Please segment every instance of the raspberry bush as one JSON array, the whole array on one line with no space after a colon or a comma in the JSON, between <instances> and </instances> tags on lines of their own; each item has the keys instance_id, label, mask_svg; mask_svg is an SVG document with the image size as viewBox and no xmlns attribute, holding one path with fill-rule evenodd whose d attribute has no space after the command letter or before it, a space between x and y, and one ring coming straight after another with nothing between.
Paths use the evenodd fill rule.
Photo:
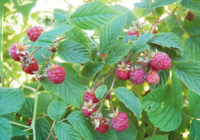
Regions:
<instances>
[{"instance_id":1,"label":"raspberry bush","mask_svg":"<svg viewBox=\"0 0 200 140\"><path fill-rule=\"evenodd\" d=\"M83 0L84 4L75 9L68 0L66 10L57 9L47 12L34 12L30 10L36 5L37 0L22 0L10 1L0 0L0 7L0 48L0 128L0 140L101 140L186 140L200 140L200 31L200 2L193 0L142 0L134 4L134 8L131 10L118 4L120 0Z\"/></svg>"}]
</instances>

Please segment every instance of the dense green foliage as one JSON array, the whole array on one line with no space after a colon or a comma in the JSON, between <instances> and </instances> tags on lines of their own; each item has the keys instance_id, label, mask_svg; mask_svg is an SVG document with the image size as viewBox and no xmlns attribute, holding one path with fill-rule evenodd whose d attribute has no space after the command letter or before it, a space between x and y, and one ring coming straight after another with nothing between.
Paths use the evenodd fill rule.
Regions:
<instances>
[{"instance_id":1,"label":"dense green foliage","mask_svg":"<svg viewBox=\"0 0 200 140\"><path fill-rule=\"evenodd\" d=\"M59 9L54 9L54 11L45 11L31 13L31 9L35 6L37 0L0 0L0 30L3 31L0 36L0 56L2 56L0 66L1 85L0 90L0 140L24 140L28 139L41 140L52 140L56 138L59 140L113 140L180 140L185 139L200 140L200 23L200 1L196 0L149 0L142 0L134 5L134 9L130 10L127 8L116 4L117 0L104 0L103 2L99 0L88 2L76 9L72 7L66 9L66 11ZM122 111L127 113L130 121L128 129L121 133L111 129L104 134L96 132L89 119L84 117L81 111L84 93L88 87L92 87L114 70L119 62L127 57L133 59L146 50L156 51L155 50L164 52L168 54L172 61L172 67L168 70L158 72L161 80L158 84L151 86L146 83L139 86L127 81L116 80L112 94L112 103L115 108L117 107ZM33 54L40 66L40 70L47 67L48 58L51 57L52 61L59 64L65 68L66 74L65 81L61 84L51 84L47 79L39 81L35 75L31 76L24 73L21 69L20 63L12 60L8 53L9 48L13 43L21 41L30 46L29 53L38 48L40 49ZM45 32L40 36L36 42L31 42L26 34L27 30L34 25L39 25L45 27ZM114 76L113 72L96 90L96 95L99 100L103 100L106 93L111 85ZM135 26L140 33L139 38L127 36L127 32L131 26ZM108 99L105 99L102 112L106 116L111 108ZM57 47L57 52L49 54L52 47ZM27 127L27 121L32 119L32 125ZM188 15L189 10L194 15Z\"/></svg>"}]
</instances>

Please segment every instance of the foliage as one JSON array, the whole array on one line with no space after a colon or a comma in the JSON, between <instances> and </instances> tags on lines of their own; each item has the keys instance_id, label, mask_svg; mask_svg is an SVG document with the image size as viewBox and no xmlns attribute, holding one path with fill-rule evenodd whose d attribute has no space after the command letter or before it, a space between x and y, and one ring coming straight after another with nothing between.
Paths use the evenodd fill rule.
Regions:
<instances>
[{"instance_id":1,"label":"foliage","mask_svg":"<svg viewBox=\"0 0 200 140\"><path fill-rule=\"evenodd\" d=\"M54 11L32 13L31 10L36 4L38 0L18 0L10 1L0 0L0 30L2 31L0 37L0 75L1 79L0 96L0 140L32 140L51 140L55 139L62 140L150 140L170 139L171 140L183 139L200 140L200 40L199 42L200 34L200 2L196 0L142 0L134 5L134 9L129 9L115 3L121 0L84 0L84 4L76 9L60 10L62 9L54 9ZM151 54L152 51L161 51L167 53L172 60L172 64L169 70L163 70L158 72L160 77L160 82L155 85L150 85L146 82L139 86L134 84L129 81L121 81L115 77L114 72L119 62L129 59L135 64L139 57ZM98 133L95 129L89 118L85 118L81 111L84 99L84 93L88 88L96 90L96 96L100 101L97 107L101 109L104 116L109 120L108 114L114 109L119 108L120 111L126 112L129 118L129 128L121 133L110 128L105 134ZM13 43L23 41L29 48L29 53L34 52L33 55L37 60L39 65L39 72L47 68L49 63L52 62L61 65L66 71L65 80L62 84L52 84L46 79L41 79L43 73L38 73L32 76L25 74L21 69L21 64L13 60L9 55L8 50ZM45 30L35 42L31 42L26 34L27 30L34 25L41 25ZM128 35L128 32L134 30L140 33L139 37ZM30 126L26 123L29 119L32 122ZM51 52L52 48L56 49L56 52ZM46 16L45 20L41 16Z\"/></svg>"}]
</instances>

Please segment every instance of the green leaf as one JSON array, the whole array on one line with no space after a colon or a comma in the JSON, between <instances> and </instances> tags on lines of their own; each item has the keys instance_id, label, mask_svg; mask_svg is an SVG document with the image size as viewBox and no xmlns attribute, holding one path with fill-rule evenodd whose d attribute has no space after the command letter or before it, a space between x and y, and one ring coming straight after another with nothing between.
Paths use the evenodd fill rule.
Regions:
<instances>
[{"instance_id":1,"label":"green leaf","mask_svg":"<svg viewBox=\"0 0 200 140\"><path fill-rule=\"evenodd\" d=\"M176 0L155 0L152 4L152 8L155 8L167 5L172 4L176 2Z\"/></svg>"},{"instance_id":2,"label":"green leaf","mask_svg":"<svg viewBox=\"0 0 200 140\"><path fill-rule=\"evenodd\" d=\"M110 21L116 13L111 8L107 6L102 2L98 1L93 1L95 2L90 2L86 4L83 5L76 10L71 16L71 22L75 24L81 28L84 29L94 29L99 28L103 26L109 22L111 22Z\"/></svg>"},{"instance_id":3,"label":"green leaf","mask_svg":"<svg viewBox=\"0 0 200 140\"><path fill-rule=\"evenodd\" d=\"M192 22L187 20L184 20L183 25L183 26L187 33L191 36L199 36L200 34L200 30L198 30L200 27L200 23L199 25L200 20L200 16L198 16L198 13L193 13L196 14L195 18Z\"/></svg>"},{"instance_id":4,"label":"green leaf","mask_svg":"<svg viewBox=\"0 0 200 140\"><path fill-rule=\"evenodd\" d=\"M161 33L159 34L151 40L149 41L152 43L163 46L164 47L172 48L176 48L180 49L182 48L181 41L181 40L178 36L171 32L167 32L169 33Z\"/></svg>"},{"instance_id":5,"label":"green leaf","mask_svg":"<svg viewBox=\"0 0 200 140\"><path fill-rule=\"evenodd\" d=\"M193 10L200 11L200 1L196 0L182 0L181 5L185 8L192 9Z\"/></svg>"},{"instance_id":6,"label":"green leaf","mask_svg":"<svg viewBox=\"0 0 200 140\"><path fill-rule=\"evenodd\" d=\"M123 13L127 14L127 19L125 25L126 28L130 28L128 27L132 26L133 22L136 21L137 21L137 19L135 15L134 15L132 11L127 8L120 5L114 5L113 8L116 12L120 14Z\"/></svg>"},{"instance_id":7,"label":"green leaf","mask_svg":"<svg viewBox=\"0 0 200 140\"><path fill-rule=\"evenodd\" d=\"M101 134L96 131L94 131L94 140L118 140L118 138L114 131L110 129L111 130L109 130L105 133Z\"/></svg>"},{"instance_id":8,"label":"green leaf","mask_svg":"<svg viewBox=\"0 0 200 140\"><path fill-rule=\"evenodd\" d=\"M193 91L199 94L200 88L199 84L200 82L200 62L192 61L183 61L181 62L177 62L176 61L174 70L178 78L189 88Z\"/></svg>"},{"instance_id":9,"label":"green leaf","mask_svg":"<svg viewBox=\"0 0 200 140\"><path fill-rule=\"evenodd\" d=\"M0 116L3 115L14 112L18 111L21 107L25 100L24 95L22 90L15 88L17 89L13 88L0 88Z\"/></svg>"},{"instance_id":10,"label":"green leaf","mask_svg":"<svg viewBox=\"0 0 200 140\"><path fill-rule=\"evenodd\" d=\"M45 62L48 57L49 57L49 48L45 47L44 48L40 48L38 51L33 54L34 58L38 60L37 61L39 65ZM31 52L35 50L35 48L29 48L28 51Z\"/></svg>"},{"instance_id":11,"label":"green leaf","mask_svg":"<svg viewBox=\"0 0 200 140\"><path fill-rule=\"evenodd\" d=\"M61 25L66 25L67 24L67 20L69 17L70 16L68 12L67 14L67 12L60 9L54 9L53 13L54 17L55 23L54 23L57 27Z\"/></svg>"},{"instance_id":12,"label":"green leaf","mask_svg":"<svg viewBox=\"0 0 200 140\"><path fill-rule=\"evenodd\" d=\"M79 27L75 26L73 29L66 33L66 38L69 40L71 40L78 43L86 48L89 48L89 42L87 36L85 34Z\"/></svg>"},{"instance_id":13,"label":"green leaf","mask_svg":"<svg viewBox=\"0 0 200 140\"><path fill-rule=\"evenodd\" d=\"M200 52L200 43L199 39L200 41L200 36L195 36L187 38L184 42L184 50L186 54L187 55L189 60L200 61L200 54L199 56Z\"/></svg>"},{"instance_id":14,"label":"green leaf","mask_svg":"<svg viewBox=\"0 0 200 140\"><path fill-rule=\"evenodd\" d=\"M141 113L142 110L141 105L139 100L131 91L124 87L120 87L115 89L115 94L121 102L123 102L127 108L128 108L134 113L135 113L136 116L138 120L139 120Z\"/></svg>"},{"instance_id":15,"label":"green leaf","mask_svg":"<svg viewBox=\"0 0 200 140\"><path fill-rule=\"evenodd\" d=\"M107 86L105 85L103 85L101 86L96 89L96 94L95 92L97 99L101 100L104 96L107 90Z\"/></svg>"},{"instance_id":16,"label":"green leaf","mask_svg":"<svg viewBox=\"0 0 200 140\"><path fill-rule=\"evenodd\" d=\"M52 45L54 40L55 40L57 36L61 35L69 31L74 27L70 25L64 25L66 26L62 26L52 30L42 33L39 37L36 42L31 43L29 44L33 47L48 47Z\"/></svg>"},{"instance_id":17,"label":"green leaf","mask_svg":"<svg viewBox=\"0 0 200 140\"><path fill-rule=\"evenodd\" d=\"M58 138L58 140L81 140L81 138L79 134L74 129L71 125L61 122L59 123L57 123L54 128L54 133L55 131L56 138Z\"/></svg>"},{"instance_id":18,"label":"green leaf","mask_svg":"<svg viewBox=\"0 0 200 140\"><path fill-rule=\"evenodd\" d=\"M142 105L143 109L147 112L149 119L156 127L160 128L161 131L169 132L170 131L177 129L181 123L182 119L182 116L180 110L182 108L183 102L183 98L181 93L182 91L180 82L176 77L174 73L172 77L172 82L162 88L160 88L150 93L146 96L144 97L142 101Z\"/></svg>"},{"instance_id":19,"label":"green leaf","mask_svg":"<svg viewBox=\"0 0 200 140\"><path fill-rule=\"evenodd\" d=\"M150 137L144 139L146 140L168 140L168 135L155 135L157 136L154 136Z\"/></svg>"},{"instance_id":20,"label":"green leaf","mask_svg":"<svg viewBox=\"0 0 200 140\"><path fill-rule=\"evenodd\" d=\"M168 70L160 70L162 71L158 71L159 77L160 75L160 80L158 84L152 85L151 84L151 89L154 89L162 87L168 82L170 71Z\"/></svg>"},{"instance_id":21,"label":"green leaf","mask_svg":"<svg viewBox=\"0 0 200 140\"><path fill-rule=\"evenodd\" d=\"M37 120L36 121L36 139L39 140L45 140L47 138L50 131L51 126L50 125L47 119L42 117ZM52 140L52 137L50 137L50 140Z\"/></svg>"},{"instance_id":22,"label":"green leaf","mask_svg":"<svg viewBox=\"0 0 200 140\"><path fill-rule=\"evenodd\" d=\"M200 132L199 134L200 126L200 121L198 120L193 120L191 125L190 128L190 140L200 140Z\"/></svg>"},{"instance_id":23,"label":"green leaf","mask_svg":"<svg viewBox=\"0 0 200 140\"><path fill-rule=\"evenodd\" d=\"M66 107L67 107L65 102L61 100L57 99L55 100L49 105L48 109L47 113L48 111L48 115L52 120L56 121L59 121L64 113L66 112Z\"/></svg>"},{"instance_id":24,"label":"green leaf","mask_svg":"<svg viewBox=\"0 0 200 140\"><path fill-rule=\"evenodd\" d=\"M125 25L125 21L126 23L127 16L126 14L122 14L122 15L117 16L110 21L109 24L108 24L102 28L100 35L100 51L102 54L108 51L112 48L116 46L114 45L117 41L119 36L122 31L122 30Z\"/></svg>"},{"instance_id":25,"label":"green leaf","mask_svg":"<svg viewBox=\"0 0 200 140\"><path fill-rule=\"evenodd\" d=\"M118 136L118 140L135 140L137 135L137 130L134 125L132 121L130 121L129 124L129 128L126 130L122 132L119 132L115 131L116 135Z\"/></svg>"},{"instance_id":26,"label":"green leaf","mask_svg":"<svg viewBox=\"0 0 200 140\"><path fill-rule=\"evenodd\" d=\"M106 53L106 56L105 63L109 65L113 65L117 63L129 52L130 48L130 46L122 44L117 44L119 45L114 46L111 50Z\"/></svg>"},{"instance_id":27,"label":"green leaf","mask_svg":"<svg viewBox=\"0 0 200 140\"><path fill-rule=\"evenodd\" d=\"M83 46L77 43L78 42L69 41L65 41L61 43L59 47L58 54L60 58L71 63L85 63L89 61L90 59L90 58L89 54L88 49L87 49Z\"/></svg>"},{"instance_id":28,"label":"green leaf","mask_svg":"<svg viewBox=\"0 0 200 140\"><path fill-rule=\"evenodd\" d=\"M132 50L132 51L136 51L134 52L139 53L149 48L150 47L147 43L154 37L154 35L149 33L145 33L145 34L140 35L138 39L137 39L135 44L133 45Z\"/></svg>"},{"instance_id":29,"label":"green leaf","mask_svg":"<svg viewBox=\"0 0 200 140\"><path fill-rule=\"evenodd\" d=\"M26 98L26 99L19 112L18 113L27 118L32 118L33 114L34 106L34 99L32 98Z\"/></svg>"},{"instance_id":30,"label":"green leaf","mask_svg":"<svg viewBox=\"0 0 200 140\"><path fill-rule=\"evenodd\" d=\"M8 120L2 117L0 117L0 139L3 140L10 140L12 135L12 131L11 126Z\"/></svg>"},{"instance_id":31,"label":"green leaf","mask_svg":"<svg viewBox=\"0 0 200 140\"><path fill-rule=\"evenodd\" d=\"M45 88L51 91L55 94L62 98L64 100L68 103L76 107L80 108L83 102L83 93L85 89L84 88L83 84L81 82L80 77L70 65L63 64L62 66L65 68L66 76L66 78L62 84L58 84L58 85L50 83L47 79L42 82Z\"/></svg>"},{"instance_id":32,"label":"green leaf","mask_svg":"<svg viewBox=\"0 0 200 140\"><path fill-rule=\"evenodd\" d=\"M81 75L85 76L86 77L91 77L98 72L104 67L104 64L102 63L87 63L86 65L85 63L83 70L81 71Z\"/></svg>"},{"instance_id":33,"label":"green leaf","mask_svg":"<svg viewBox=\"0 0 200 140\"><path fill-rule=\"evenodd\" d=\"M25 132L25 131L13 126L12 129L12 137L21 136L27 135L31 135L31 133Z\"/></svg>"},{"instance_id":34,"label":"green leaf","mask_svg":"<svg viewBox=\"0 0 200 140\"><path fill-rule=\"evenodd\" d=\"M147 0L141 0L141 2L138 2L134 4L134 12L137 17L141 17L151 14L150 6L149 2L151 1Z\"/></svg>"},{"instance_id":35,"label":"green leaf","mask_svg":"<svg viewBox=\"0 0 200 140\"><path fill-rule=\"evenodd\" d=\"M188 99L189 103L190 113L191 113L193 117L198 118L200 117L200 95L197 94L190 90L188 92Z\"/></svg>"},{"instance_id":36,"label":"green leaf","mask_svg":"<svg viewBox=\"0 0 200 140\"><path fill-rule=\"evenodd\" d=\"M92 140L93 138L93 137L90 130L89 130L87 125L88 125L85 118L82 113L83 112L77 111L72 112L70 115L69 115L67 119L69 122L70 123L71 123L75 130L77 130L79 133L83 138L83 139L88 140Z\"/></svg>"},{"instance_id":37,"label":"green leaf","mask_svg":"<svg viewBox=\"0 0 200 140\"><path fill-rule=\"evenodd\" d=\"M28 18L29 15L31 10L35 5L37 1L38 0L22 0L24 1L18 0L16 0L11 2L14 2L16 8L18 12L19 12L26 18Z\"/></svg>"}]
</instances>

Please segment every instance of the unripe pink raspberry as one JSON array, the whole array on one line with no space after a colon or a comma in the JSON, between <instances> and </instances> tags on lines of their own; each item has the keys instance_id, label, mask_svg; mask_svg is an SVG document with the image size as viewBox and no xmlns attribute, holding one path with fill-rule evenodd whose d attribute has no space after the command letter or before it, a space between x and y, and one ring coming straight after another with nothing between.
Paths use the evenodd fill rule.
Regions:
<instances>
[{"instance_id":1,"label":"unripe pink raspberry","mask_svg":"<svg viewBox=\"0 0 200 140\"><path fill-rule=\"evenodd\" d=\"M22 70L27 73L33 75L31 74L35 74L36 70L37 72L39 67L37 61L35 58L31 58L28 62L27 64L27 62L23 63L22 64Z\"/></svg>"},{"instance_id":2,"label":"unripe pink raspberry","mask_svg":"<svg viewBox=\"0 0 200 140\"><path fill-rule=\"evenodd\" d=\"M137 35L135 36L139 37L139 32L137 31L132 32L134 31L128 31L128 35L130 36Z\"/></svg>"},{"instance_id":3,"label":"unripe pink raspberry","mask_svg":"<svg viewBox=\"0 0 200 140\"><path fill-rule=\"evenodd\" d=\"M151 65L153 69L157 71L162 70L169 69L171 65L171 60L167 54L163 52L160 52L156 53L151 62Z\"/></svg>"},{"instance_id":4,"label":"unripe pink raspberry","mask_svg":"<svg viewBox=\"0 0 200 140\"><path fill-rule=\"evenodd\" d=\"M157 71L152 71L151 73L147 75L146 80L147 83L151 85L157 84L160 80L159 73L158 75Z\"/></svg>"},{"instance_id":5,"label":"unripe pink raspberry","mask_svg":"<svg viewBox=\"0 0 200 140\"><path fill-rule=\"evenodd\" d=\"M137 85L140 85L144 83L146 75L146 71L143 69L137 69L139 70L131 71L130 74L130 78L129 76L130 81Z\"/></svg>"},{"instance_id":6,"label":"unripe pink raspberry","mask_svg":"<svg viewBox=\"0 0 200 140\"><path fill-rule=\"evenodd\" d=\"M118 131L118 132L122 132L128 128L129 126L129 120L127 114L123 112L119 112L115 115L113 116L115 117L111 117L111 124L112 128Z\"/></svg>"},{"instance_id":7,"label":"unripe pink raspberry","mask_svg":"<svg viewBox=\"0 0 200 140\"><path fill-rule=\"evenodd\" d=\"M84 116L88 117L94 113L97 109L96 104L92 103L91 99L90 102L84 102L84 104L82 106L82 112Z\"/></svg>"},{"instance_id":8,"label":"unripe pink raspberry","mask_svg":"<svg viewBox=\"0 0 200 140\"><path fill-rule=\"evenodd\" d=\"M84 101L89 102L91 99L93 103L96 103L100 101L97 99L95 94L91 93L88 91L86 91L84 95Z\"/></svg>"},{"instance_id":9,"label":"unripe pink raspberry","mask_svg":"<svg viewBox=\"0 0 200 140\"><path fill-rule=\"evenodd\" d=\"M107 120L104 118L103 117L100 121L100 123L98 127L97 126L96 131L100 132L98 133L103 133L107 132L108 128L109 128L107 124Z\"/></svg>"},{"instance_id":10,"label":"unripe pink raspberry","mask_svg":"<svg viewBox=\"0 0 200 140\"><path fill-rule=\"evenodd\" d=\"M14 43L9 49L9 54L15 61L19 61L22 60L23 57L27 55L28 55L28 53L27 48L23 47L26 45L22 43Z\"/></svg>"},{"instance_id":11,"label":"unripe pink raspberry","mask_svg":"<svg viewBox=\"0 0 200 140\"><path fill-rule=\"evenodd\" d=\"M131 66L130 64L125 64L124 62L120 62L122 63L118 64L118 66L115 71L116 76L121 80L125 80L129 79L129 77Z\"/></svg>"},{"instance_id":12,"label":"unripe pink raspberry","mask_svg":"<svg viewBox=\"0 0 200 140\"><path fill-rule=\"evenodd\" d=\"M61 66L52 64L47 70L47 77L50 82L54 84L61 84L65 79L65 69L62 67Z\"/></svg>"},{"instance_id":13,"label":"unripe pink raspberry","mask_svg":"<svg viewBox=\"0 0 200 140\"><path fill-rule=\"evenodd\" d=\"M38 26L33 26L35 27L29 28L29 31L28 29L27 34L29 37L29 38L32 42L36 41L43 31L42 27Z\"/></svg>"}]
</instances>

